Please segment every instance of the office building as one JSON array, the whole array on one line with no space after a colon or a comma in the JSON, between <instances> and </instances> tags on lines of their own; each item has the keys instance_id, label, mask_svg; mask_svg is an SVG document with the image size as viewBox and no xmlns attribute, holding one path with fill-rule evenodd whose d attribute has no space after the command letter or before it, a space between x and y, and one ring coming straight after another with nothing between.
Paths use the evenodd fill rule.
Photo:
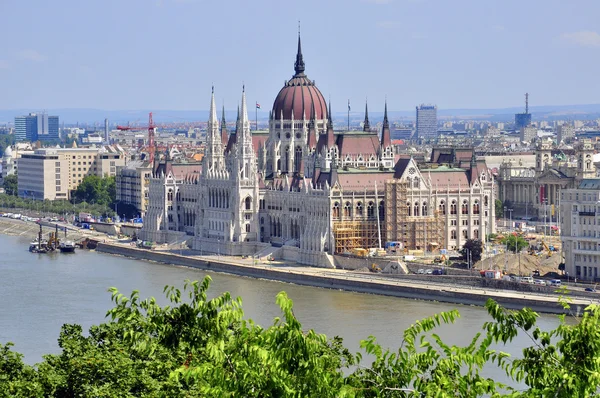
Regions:
<instances>
[{"instance_id":1,"label":"office building","mask_svg":"<svg viewBox=\"0 0 600 398\"><path fill-rule=\"evenodd\" d=\"M59 138L59 116L49 116L46 112L38 114L34 113L24 116L19 116L15 117L15 138L17 142L29 141L31 142L40 140L41 141L45 141L54 140Z\"/></svg>"},{"instance_id":2,"label":"office building","mask_svg":"<svg viewBox=\"0 0 600 398\"><path fill-rule=\"evenodd\" d=\"M581 180L576 188L563 190L560 195L560 221L562 252L564 256L565 270L573 278L598 281L600 264L600 234L597 217L600 213L600 179L595 178Z\"/></svg>"},{"instance_id":3,"label":"office building","mask_svg":"<svg viewBox=\"0 0 600 398\"><path fill-rule=\"evenodd\" d=\"M41 200L69 199L71 191L75 190L84 178L89 175L106 176L116 176L116 166L122 166L126 163L122 148L105 146L100 148L46 148L38 149L31 153L23 154L18 161L18 177L19 197Z\"/></svg>"},{"instance_id":4,"label":"office building","mask_svg":"<svg viewBox=\"0 0 600 398\"><path fill-rule=\"evenodd\" d=\"M530 126L532 118L530 112L529 114L528 105L528 93L526 93L525 96L525 112L523 113L519 113L515 114L515 131L519 131L524 128Z\"/></svg>"},{"instance_id":5,"label":"office building","mask_svg":"<svg viewBox=\"0 0 600 398\"><path fill-rule=\"evenodd\" d=\"M117 202L131 205L135 207L140 213L142 217L145 215L148 204L149 196L149 183L152 172L152 168L149 162L138 160L131 161L125 166L121 166L117 167L116 182L116 196Z\"/></svg>"},{"instance_id":6,"label":"office building","mask_svg":"<svg viewBox=\"0 0 600 398\"><path fill-rule=\"evenodd\" d=\"M428 140L433 139L437 137L437 106L433 105L426 105L422 104L416 107L416 136L417 140Z\"/></svg>"}]
</instances>

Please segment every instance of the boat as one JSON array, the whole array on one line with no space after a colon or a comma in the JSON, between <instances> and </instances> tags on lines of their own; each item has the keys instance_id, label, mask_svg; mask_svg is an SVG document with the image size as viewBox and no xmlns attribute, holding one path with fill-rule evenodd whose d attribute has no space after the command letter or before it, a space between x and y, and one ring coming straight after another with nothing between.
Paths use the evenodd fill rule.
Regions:
<instances>
[{"instance_id":1,"label":"boat","mask_svg":"<svg viewBox=\"0 0 600 398\"><path fill-rule=\"evenodd\" d=\"M59 243L59 250L63 253L70 253L75 252L76 245L75 244L73 241L64 241Z\"/></svg>"},{"instance_id":2,"label":"boat","mask_svg":"<svg viewBox=\"0 0 600 398\"><path fill-rule=\"evenodd\" d=\"M39 240L35 240L31 242L30 241L29 251L33 253L47 253L48 251L48 243L46 240L42 240L40 245Z\"/></svg>"}]
</instances>

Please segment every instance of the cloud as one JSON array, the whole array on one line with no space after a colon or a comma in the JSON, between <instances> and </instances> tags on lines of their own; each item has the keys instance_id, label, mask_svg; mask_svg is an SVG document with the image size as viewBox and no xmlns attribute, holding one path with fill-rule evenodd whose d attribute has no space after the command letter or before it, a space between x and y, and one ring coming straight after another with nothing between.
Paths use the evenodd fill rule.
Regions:
<instances>
[{"instance_id":1,"label":"cloud","mask_svg":"<svg viewBox=\"0 0 600 398\"><path fill-rule=\"evenodd\" d=\"M42 62L46 60L47 58L46 56L32 49L26 49L19 51L18 56L20 59L35 62Z\"/></svg>"},{"instance_id":2,"label":"cloud","mask_svg":"<svg viewBox=\"0 0 600 398\"><path fill-rule=\"evenodd\" d=\"M580 31L578 32L564 33L560 36L562 40L574 45L586 47L600 47L600 34L596 32L592 31Z\"/></svg>"},{"instance_id":3,"label":"cloud","mask_svg":"<svg viewBox=\"0 0 600 398\"><path fill-rule=\"evenodd\" d=\"M10 67L9 63L5 60L0 60L0 69L9 69Z\"/></svg>"},{"instance_id":4,"label":"cloud","mask_svg":"<svg viewBox=\"0 0 600 398\"><path fill-rule=\"evenodd\" d=\"M399 24L397 23L398 22L386 20L388 21L378 21L376 24L377 27L383 29L391 29L397 26Z\"/></svg>"}]
</instances>

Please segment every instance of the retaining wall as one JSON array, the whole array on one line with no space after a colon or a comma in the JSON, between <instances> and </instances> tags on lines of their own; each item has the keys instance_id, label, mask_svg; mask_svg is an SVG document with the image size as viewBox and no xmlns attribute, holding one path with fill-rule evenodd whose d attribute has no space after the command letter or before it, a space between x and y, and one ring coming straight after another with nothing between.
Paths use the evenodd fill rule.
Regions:
<instances>
[{"instance_id":1,"label":"retaining wall","mask_svg":"<svg viewBox=\"0 0 600 398\"><path fill-rule=\"evenodd\" d=\"M526 296L521 297L495 297L491 294L482 294L475 292L458 292L443 288L433 289L420 286L400 286L387 284L369 280L363 280L347 279L342 276L338 277L327 275L294 272L290 269L271 267L258 267L234 264L211 260L207 261L201 259L111 244L99 243L96 251L125 256L143 260L149 260L169 264L186 266L200 269L213 271L309 286L328 288L422 300L431 300L459 304L483 306L490 296L507 308L518 309L528 307L535 311L550 313L564 313L563 308L557 303L547 302ZM571 310L579 314L583 309L583 305L577 304L572 304Z\"/></svg>"}]
</instances>

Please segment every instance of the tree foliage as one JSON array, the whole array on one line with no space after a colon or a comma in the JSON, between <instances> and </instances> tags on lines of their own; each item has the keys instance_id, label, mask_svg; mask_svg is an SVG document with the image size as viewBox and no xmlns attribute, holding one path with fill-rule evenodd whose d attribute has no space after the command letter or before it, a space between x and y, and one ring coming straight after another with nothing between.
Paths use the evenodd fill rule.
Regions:
<instances>
[{"instance_id":1,"label":"tree foliage","mask_svg":"<svg viewBox=\"0 0 600 398\"><path fill-rule=\"evenodd\" d=\"M116 201L116 192L115 177L101 177L94 175L89 175L83 178L83 179L74 192L72 197L74 201L84 201L90 203L96 203L105 206L110 206Z\"/></svg>"},{"instance_id":2,"label":"tree foliage","mask_svg":"<svg viewBox=\"0 0 600 398\"><path fill-rule=\"evenodd\" d=\"M508 250L515 253L519 252L530 245L523 237L514 234L510 234L502 239L501 242L502 244L507 246Z\"/></svg>"},{"instance_id":3,"label":"tree foliage","mask_svg":"<svg viewBox=\"0 0 600 398\"><path fill-rule=\"evenodd\" d=\"M107 206L96 204L92 204L85 202L71 203L65 200L56 200L52 201L48 200L40 201L27 198L22 198L5 194L0 194L0 208L5 209L10 209L14 212L22 210L28 210L33 214L49 213L58 215L71 214L77 214L80 212L87 212L97 216L107 216L112 217L114 214L114 210Z\"/></svg>"},{"instance_id":4,"label":"tree foliage","mask_svg":"<svg viewBox=\"0 0 600 398\"><path fill-rule=\"evenodd\" d=\"M275 298L283 314L269 328L263 328L244 318L241 300L225 293L209 300L207 294L211 277L206 277L202 283L186 281L183 290L165 286L165 293L171 304L162 307L152 298L142 300L136 290L128 297L111 288L114 308L109 311L107 322L93 327L85 334L79 325L63 325L59 338L60 354L45 355L44 361L34 367L23 364L21 355L12 351L10 344L0 346L0 397L339 397L497 397L503 395L514 397L587 397L595 394L600 384L600 342L598 338L600 308L592 304L578 322L566 322L562 315L558 329L543 332L536 324L538 315L529 309L506 310L490 299L485 306L491 318L465 347L446 344L436 330L440 325L453 323L459 316L458 311L444 312L417 322L402 333L400 349L395 350L383 349L372 335L361 343L362 349L373 358L371 364L363 365L362 355L348 352L339 336L332 339L311 330L304 330L294 314L292 302L283 291ZM522 333L530 337L533 345L523 350L522 358L512 358L500 349ZM514 381L526 385L518 390L482 375L483 367L497 366Z\"/></svg>"},{"instance_id":5,"label":"tree foliage","mask_svg":"<svg viewBox=\"0 0 600 398\"><path fill-rule=\"evenodd\" d=\"M482 257L483 247L481 240L475 239L467 239L464 244L460 252L463 257L466 261L469 260L469 255L473 264L481 260Z\"/></svg>"},{"instance_id":6,"label":"tree foliage","mask_svg":"<svg viewBox=\"0 0 600 398\"><path fill-rule=\"evenodd\" d=\"M3 187L7 195L16 196L18 195L18 179L17 175L13 174L11 175L7 175L3 180Z\"/></svg>"},{"instance_id":7,"label":"tree foliage","mask_svg":"<svg viewBox=\"0 0 600 398\"><path fill-rule=\"evenodd\" d=\"M500 199L496 199L494 202L495 208L495 212L496 218L500 218L504 217L504 207L503 203Z\"/></svg>"}]
</instances>

